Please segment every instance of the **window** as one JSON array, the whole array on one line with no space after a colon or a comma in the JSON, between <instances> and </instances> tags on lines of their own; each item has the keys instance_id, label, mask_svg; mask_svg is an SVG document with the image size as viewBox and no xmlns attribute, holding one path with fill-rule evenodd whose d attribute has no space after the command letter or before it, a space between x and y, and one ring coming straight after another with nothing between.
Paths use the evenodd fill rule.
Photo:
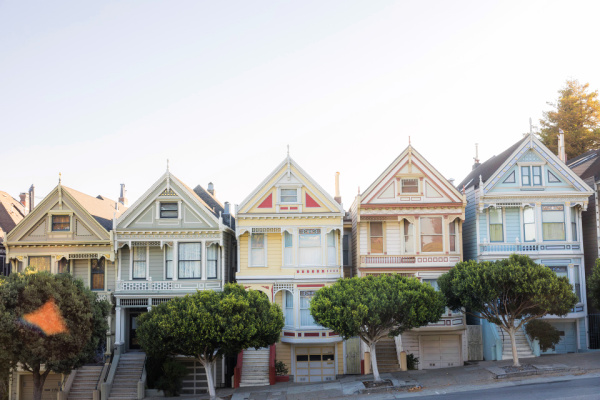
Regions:
<instances>
[{"instance_id":1,"label":"window","mask_svg":"<svg viewBox=\"0 0 600 400\"><path fill-rule=\"evenodd\" d=\"M333 231L327 234L327 251L328 263L327 265L333 266L337 264L336 243L336 241L335 232Z\"/></svg>"},{"instance_id":2,"label":"window","mask_svg":"<svg viewBox=\"0 0 600 400\"><path fill-rule=\"evenodd\" d=\"M503 182L504 183L515 183L516 181L515 174L516 176L515 171L512 171Z\"/></svg>"},{"instance_id":3,"label":"window","mask_svg":"<svg viewBox=\"0 0 600 400\"><path fill-rule=\"evenodd\" d=\"M284 264L285 266L289 266L293 265L293 238L291 234L285 230L284 235Z\"/></svg>"},{"instance_id":4,"label":"window","mask_svg":"<svg viewBox=\"0 0 600 400\"><path fill-rule=\"evenodd\" d=\"M343 264L344 266L348 266L350 261L350 251L349 246L350 248L350 243L349 234L344 234L343 237Z\"/></svg>"},{"instance_id":5,"label":"window","mask_svg":"<svg viewBox=\"0 0 600 400\"><path fill-rule=\"evenodd\" d=\"M542 179L541 166L533 166L532 169L533 181L533 185L536 186L541 186L542 184Z\"/></svg>"},{"instance_id":6,"label":"window","mask_svg":"<svg viewBox=\"0 0 600 400\"><path fill-rule=\"evenodd\" d=\"M68 215L52 215L52 232L70 231L70 216Z\"/></svg>"},{"instance_id":7,"label":"window","mask_svg":"<svg viewBox=\"0 0 600 400\"><path fill-rule=\"evenodd\" d=\"M530 171L530 167L521 167L521 185L524 186L531 186Z\"/></svg>"},{"instance_id":8,"label":"window","mask_svg":"<svg viewBox=\"0 0 600 400\"><path fill-rule=\"evenodd\" d=\"M571 207L571 225L572 241L577 241L577 219L578 215L576 207Z\"/></svg>"},{"instance_id":9,"label":"window","mask_svg":"<svg viewBox=\"0 0 600 400\"><path fill-rule=\"evenodd\" d=\"M535 223L535 212L534 208L530 207L526 207L523 211L523 215L524 237L524 241L529 242L536 240Z\"/></svg>"},{"instance_id":10,"label":"window","mask_svg":"<svg viewBox=\"0 0 600 400\"><path fill-rule=\"evenodd\" d=\"M105 270L105 258L99 259L91 259L91 290L104 290Z\"/></svg>"},{"instance_id":11,"label":"window","mask_svg":"<svg viewBox=\"0 0 600 400\"><path fill-rule=\"evenodd\" d=\"M305 326L317 326L310 312L310 302L316 291L300 291L300 325L304 327Z\"/></svg>"},{"instance_id":12,"label":"window","mask_svg":"<svg viewBox=\"0 0 600 400\"><path fill-rule=\"evenodd\" d=\"M160 218L178 218L178 203L172 202L160 202Z\"/></svg>"},{"instance_id":13,"label":"window","mask_svg":"<svg viewBox=\"0 0 600 400\"><path fill-rule=\"evenodd\" d=\"M34 256L36 257L29 257L28 259L29 267L35 268L34 269L39 272L44 271L51 272L51 257L47 256L42 257L38 256Z\"/></svg>"},{"instance_id":14,"label":"window","mask_svg":"<svg viewBox=\"0 0 600 400\"><path fill-rule=\"evenodd\" d=\"M147 247L133 247L133 268L132 275L133 279L146 279L146 269Z\"/></svg>"},{"instance_id":15,"label":"window","mask_svg":"<svg viewBox=\"0 0 600 400\"><path fill-rule=\"evenodd\" d=\"M286 326L293 326L294 322L293 303L293 294L285 289L284 294L284 308L285 312L284 317Z\"/></svg>"},{"instance_id":16,"label":"window","mask_svg":"<svg viewBox=\"0 0 600 400\"><path fill-rule=\"evenodd\" d=\"M439 291L439 287L437 281L437 279L423 279L423 283L426 283L430 285L437 291Z\"/></svg>"},{"instance_id":17,"label":"window","mask_svg":"<svg viewBox=\"0 0 600 400\"><path fill-rule=\"evenodd\" d=\"M449 224L449 244L450 248L449 251L452 252L456 252L457 250L457 236L456 221L454 221Z\"/></svg>"},{"instance_id":18,"label":"window","mask_svg":"<svg viewBox=\"0 0 600 400\"><path fill-rule=\"evenodd\" d=\"M218 279L218 244L213 244L207 248L207 279Z\"/></svg>"},{"instance_id":19,"label":"window","mask_svg":"<svg viewBox=\"0 0 600 400\"><path fill-rule=\"evenodd\" d=\"M404 253L406 254L414 254L414 224L411 224L409 221L405 220L403 222L403 231Z\"/></svg>"},{"instance_id":20,"label":"window","mask_svg":"<svg viewBox=\"0 0 600 400\"><path fill-rule=\"evenodd\" d=\"M58 261L58 273L69 273L71 272L70 267L70 260L66 259L67 258L63 258Z\"/></svg>"},{"instance_id":21,"label":"window","mask_svg":"<svg viewBox=\"0 0 600 400\"><path fill-rule=\"evenodd\" d=\"M553 206L542 206L543 237L544 240L565 240L564 206L560 205L555 205Z\"/></svg>"},{"instance_id":22,"label":"window","mask_svg":"<svg viewBox=\"0 0 600 400\"><path fill-rule=\"evenodd\" d=\"M296 203L298 202L297 189L281 189L280 196L280 202L283 203Z\"/></svg>"},{"instance_id":23,"label":"window","mask_svg":"<svg viewBox=\"0 0 600 400\"><path fill-rule=\"evenodd\" d=\"M299 264L305 266L318 266L322 265L321 258L321 229L299 229Z\"/></svg>"},{"instance_id":24,"label":"window","mask_svg":"<svg viewBox=\"0 0 600 400\"><path fill-rule=\"evenodd\" d=\"M383 222L370 222L370 245L371 243L370 252L372 254L383 254Z\"/></svg>"},{"instance_id":25,"label":"window","mask_svg":"<svg viewBox=\"0 0 600 400\"><path fill-rule=\"evenodd\" d=\"M421 229L421 252L443 252L443 242L442 221L442 217L423 217L420 219Z\"/></svg>"},{"instance_id":26,"label":"window","mask_svg":"<svg viewBox=\"0 0 600 400\"><path fill-rule=\"evenodd\" d=\"M197 279L201 278L201 256L202 250L201 243L179 243L178 272L179 278L186 279Z\"/></svg>"},{"instance_id":27,"label":"window","mask_svg":"<svg viewBox=\"0 0 600 400\"><path fill-rule=\"evenodd\" d=\"M418 193L418 188L419 190L418 183L418 179L402 179L401 184L402 182L402 193Z\"/></svg>"},{"instance_id":28,"label":"window","mask_svg":"<svg viewBox=\"0 0 600 400\"><path fill-rule=\"evenodd\" d=\"M574 265L573 268L573 285L575 293L578 299L578 302L581 303L581 287L579 273L579 265Z\"/></svg>"},{"instance_id":29,"label":"window","mask_svg":"<svg viewBox=\"0 0 600 400\"><path fill-rule=\"evenodd\" d=\"M501 242L504 240L503 235L503 222L502 209L496 208L489 208L489 220L490 238L490 242Z\"/></svg>"},{"instance_id":30,"label":"window","mask_svg":"<svg viewBox=\"0 0 600 400\"><path fill-rule=\"evenodd\" d=\"M265 266L265 234L251 234L251 266Z\"/></svg>"},{"instance_id":31,"label":"window","mask_svg":"<svg viewBox=\"0 0 600 400\"><path fill-rule=\"evenodd\" d=\"M165 246L165 259L166 279L172 279L173 277L173 248L169 246Z\"/></svg>"}]
</instances>

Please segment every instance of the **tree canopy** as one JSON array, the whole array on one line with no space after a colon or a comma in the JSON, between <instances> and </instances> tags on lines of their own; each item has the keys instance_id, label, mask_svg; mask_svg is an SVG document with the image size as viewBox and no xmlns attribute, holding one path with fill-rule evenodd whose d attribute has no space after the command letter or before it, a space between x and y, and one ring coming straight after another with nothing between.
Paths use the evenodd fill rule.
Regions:
<instances>
[{"instance_id":1,"label":"tree canopy","mask_svg":"<svg viewBox=\"0 0 600 400\"><path fill-rule=\"evenodd\" d=\"M448 272L438 279L438 284L447 301L449 307L456 311L463 308L470 314L498 325L510 335L512 345L514 366L519 366L514 333L530 320L549 315L565 316L577 304L577 298L567 278L558 276L548 268L535 262L528 256L513 254L509 258L493 262L485 261L479 262L472 260L458 263Z\"/></svg>"},{"instance_id":2,"label":"tree canopy","mask_svg":"<svg viewBox=\"0 0 600 400\"><path fill-rule=\"evenodd\" d=\"M345 339L358 336L371 347L371 360L375 380L380 381L375 351L377 341L389 336L396 336L407 330L425 325L439 320L444 311L444 300L441 294L427 284L423 284L416 279L403 277L398 274L383 274L378 276L357 277L339 280L331 286L322 288L317 291L310 304L311 313L317 323L338 333Z\"/></svg>"},{"instance_id":3,"label":"tree canopy","mask_svg":"<svg viewBox=\"0 0 600 400\"><path fill-rule=\"evenodd\" d=\"M96 302L96 294L85 288L81 280L76 280L69 274L60 274L54 275L47 272L36 272L28 271L24 273L14 273L0 281L0 359L9 364L12 369L19 363L25 370L33 374L35 399L40 399L45 379L50 372L67 373L89 361L90 357L94 355L100 340L104 339L108 327L106 319L110 309L109 302Z\"/></svg>"},{"instance_id":4,"label":"tree canopy","mask_svg":"<svg viewBox=\"0 0 600 400\"><path fill-rule=\"evenodd\" d=\"M199 291L194 294L176 298L153 308L147 313L140 316L138 320L137 337L143 349L149 354L155 356L182 355L197 358L205 368L211 397L215 397L215 392L211 366L222 355L235 355L244 349L265 347L277 342L284 324L283 314L278 305L270 302L266 294L255 290L246 290L239 284L227 284L222 292L210 291Z\"/></svg>"},{"instance_id":5,"label":"tree canopy","mask_svg":"<svg viewBox=\"0 0 600 400\"><path fill-rule=\"evenodd\" d=\"M552 152L557 153L557 139L560 129L565 133L565 149L567 158L573 158L589 150L598 148L600 144L600 102L598 98L598 91L589 91L589 83L581 84L576 80L567 80L564 87L558 91L559 97L556 103L547 102L554 110L544 112L543 117L540 121L541 127L539 134L541 140Z\"/></svg>"},{"instance_id":6,"label":"tree canopy","mask_svg":"<svg viewBox=\"0 0 600 400\"><path fill-rule=\"evenodd\" d=\"M593 266L591 275L587 279L588 294L588 298L591 304L590 305L597 310L600 310L600 259L597 259L594 266Z\"/></svg>"}]
</instances>

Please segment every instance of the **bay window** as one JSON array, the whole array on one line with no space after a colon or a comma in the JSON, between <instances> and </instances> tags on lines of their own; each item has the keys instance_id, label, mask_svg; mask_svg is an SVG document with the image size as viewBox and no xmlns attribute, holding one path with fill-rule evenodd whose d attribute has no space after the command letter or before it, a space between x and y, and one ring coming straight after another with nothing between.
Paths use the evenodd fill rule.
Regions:
<instances>
[{"instance_id":1,"label":"bay window","mask_svg":"<svg viewBox=\"0 0 600 400\"><path fill-rule=\"evenodd\" d=\"M178 255L178 275L180 279L201 279L202 249L202 243L179 243L178 248L179 248Z\"/></svg>"},{"instance_id":2,"label":"bay window","mask_svg":"<svg viewBox=\"0 0 600 400\"><path fill-rule=\"evenodd\" d=\"M104 290L105 272L105 261L104 257L99 259L91 259L91 290Z\"/></svg>"},{"instance_id":3,"label":"bay window","mask_svg":"<svg viewBox=\"0 0 600 400\"><path fill-rule=\"evenodd\" d=\"M335 233L336 232L332 231L331 232L327 234L327 265L332 266L336 265L337 258L336 247L336 240Z\"/></svg>"},{"instance_id":4,"label":"bay window","mask_svg":"<svg viewBox=\"0 0 600 400\"><path fill-rule=\"evenodd\" d=\"M577 219L578 215L576 207L571 207L571 225L572 241L577 241Z\"/></svg>"},{"instance_id":5,"label":"bay window","mask_svg":"<svg viewBox=\"0 0 600 400\"><path fill-rule=\"evenodd\" d=\"M219 248L217 244L211 244L207 249L207 256L206 260L207 266L207 279L218 279L218 262Z\"/></svg>"},{"instance_id":6,"label":"bay window","mask_svg":"<svg viewBox=\"0 0 600 400\"><path fill-rule=\"evenodd\" d=\"M504 241L503 232L503 220L502 209L497 208L489 208L489 224L490 238L490 242L500 242Z\"/></svg>"},{"instance_id":7,"label":"bay window","mask_svg":"<svg viewBox=\"0 0 600 400\"><path fill-rule=\"evenodd\" d=\"M294 319L293 298L293 294L289 291L285 290L284 293L283 297L284 301L284 309L285 315L284 313L285 325L288 326L293 326L294 324Z\"/></svg>"},{"instance_id":8,"label":"bay window","mask_svg":"<svg viewBox=\"0 0 600 400\"><path fill-rule=\"evenodd\" d=\"M322 265L321 258L321 229L299 229L299 263L303 266L318 266Z\"/></svg>"},{"instance_id":9,"label":"bay window","mask_svg":"<svg viewBox=\"0 0 600 400\"><path fill-rule=\"evenodd\" d=\"M146 277L147 247L133 247L133 268L132 275L133 279L145 279Z\"/></svg>"},{"instance_id":10,"label":"bay window","mask_svg":"<svg viewBox=\"0 0 600 400\"><path fill-rule=\"evenodd\" d=\"M421 235L421 251L425 253L430 252L443 252L443 238L442 217L423 217L420 219Z\"/></svg>"},{"instance_id":11,"label":"bay window","mask_svg":"<svg viewBox=\"0 0 600 400\"><path fill-rule=\"evenodd\" d=\"M251 234L251 266L265 266L265 234Z\"/></svg>"},{"instance_id":12,"label":"bay window","mask_svg":"<svg viewBox=\"0 0 600 400\"><path fill-rule=\"evenodd\" d=\"M452 252L456 252L457 250L457 234L456 221L452 221L449 225L449 247L450 247L449 251Z\"/></svg>"},{"instance_id":13,"label":"bay window","mask_svg":"<svg viewBox=\"0 0 600 400\"><path fill-rule=\"evenodd\" d=\"M572 282L574 289L576 295L578 299L578 302L580 303L582 302L581 297L582 293L581 292L581 285L579 273L579 265L574 265L573 268L573 278Z\"/></svg>"},{"instance_id":14,"label":"bay window","mask_svg":"<svg viewBox=\"0 0 600 400\"><path fill-rule=\"evenodd\" d=\"M523 211L523 219L524 241L527 242L536 241L535 213L535 209L531 207L526 207Z\"/></svg>"},{"instance_id":15,"label":"bay window","mask_svg":"<svg viewBox=\"0 0 600 400\"><path fill-rule=\"evenodd\" d=\"M565 240L564 205L547 205L542 207L543 240Z\"/></svg>"},{"instance_id":16,"label":"bay window","mask_svg":"<svg viewBox=\"0 0 600 400\"><path fill-rule=\"evenodd\" d=\"M370 222L370 254L383 254L383 222Z\"/></svg>"},{"instance_id":17,"label":"bay window","mask_svg":"<svg viewBox=\"0 0 600 400\"><path fill-rule=\"evenodd\" d=\"M284 264L285 266L289 266L293 265L293 235L286 231L284 233Z\"/></svg>"}]
</instances>

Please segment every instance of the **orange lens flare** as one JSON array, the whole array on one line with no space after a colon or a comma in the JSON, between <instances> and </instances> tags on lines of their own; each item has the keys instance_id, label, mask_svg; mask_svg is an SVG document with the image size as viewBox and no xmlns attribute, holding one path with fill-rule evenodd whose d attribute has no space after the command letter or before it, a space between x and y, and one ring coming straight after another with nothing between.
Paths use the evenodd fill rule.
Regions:
<instances>
[{"instance_id":1,"label":"orange lens flare","mask_svg":"<svg viewBox=\"0 0 600 400\"><path fill-rule=\"evenodd\" d=\"M30 313L23 316L23 319L28 323L40 329L44 334L49 336L61 333L66 333L68 330L64 321L60 313L60 311L54 300L55 299L50 299L40 308Z\"/></svg>"}]
</instances>

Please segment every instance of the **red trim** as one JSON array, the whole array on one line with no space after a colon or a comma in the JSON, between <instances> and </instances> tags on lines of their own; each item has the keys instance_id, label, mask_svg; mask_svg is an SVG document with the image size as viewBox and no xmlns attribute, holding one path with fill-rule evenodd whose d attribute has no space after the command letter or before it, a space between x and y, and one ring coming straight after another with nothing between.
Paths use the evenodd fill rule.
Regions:
<instances>
[{"instance_id":1,"label":"red trim","mask_svg":"<svg viewBox=\"0 0 600 400\"><path fill-rule=\"evenodd\" d=\"M363 204L360 208L396 208L400 209L413 208L429 208L452 207L463 208L463 202L449 202L447 203L401 203L403 204L395 203L391 203ZM370 214L367 216L371 216Z\"/></svg>"},{"instance_id":2,"label":"red trim","mask_svg":"<svg viewBox=\"0 0 600 400\"><path fill-rule=\"evenodd\" d=\"M269 371L269 381L270 385L274 385L276 382L276 371L275 367L276 349L276 345L274 344L270 346L270 350Z\"/></svg>"},{"instance_id":3,"label":"red trim","mask_svg":"<svg viewBox=\"0 0 600 400\"><path fill-rule=\"evenodd\" d=\"M238 353L236 366L234 369L234 388L239 388L240 386L242 372L243 362L243 350L239 353Z\"/></svg>"},{"instance_id":4,"label":"red trim","mask_svg":"<svg viewBox=\"0 0 600 400\"><path fill-rule=\"evenodd\" d=\"M285 332L284 330L284 336L288 336L295 337L296 335L296 333L294 332Z\"/></svg>"},{"instance_id":5,"label":"red trim","mask_svg":"<svg viewBox=\"0 0 600 400\"><path fill-rule=\"evenodd\" d=\"M293 210L298 210L298 207L291 207L288 209Z\"/></svg>"},{"instance_id":6,"label":"red trim","mask_svg":"<svg viewBox=\"0 0 600 400\"><path fill-rule=\"evenodd\" d=\"M338 333L334 332L329 332L328 335L331 336L338 336Z\"/></svg>"},{"instance_id":7,"label":"red trim","mask_svg":"<svg viewBox=\"0 0 600 400\"><path fill-rule=\"evenodd\" d=\"M273 193L269 194L257 208L272 208L273 206Z\"/></svg>"},{"instance_id":8,"label":"red trim","mask_svg":"<svg viewBox=\"0 0 600 400\"><path fill-rule=\"evenodd\" d=\"M309 208L319 208L321 207L319 203L317 203L306 191L305 195L305 199L306 207Z\"/></svg>"},{"instance_id":9,"label":"red trim","mask_svg":"<svg viewBox=\"0 0 600 400\"><path fill-rule=\"evenodd\" d=\"M302 335L305 337L315 337L319 336L319 333L317 332L307 332Z\"/></svg>"},{"instance_id":10,"label":"red trim","mask_svg":"<svg viewBox=\"0 0 600 400\"><path fill-rule=\"evenodd\" d=\"M300 284L296 286L298 287L323 287L326 285L322 284L304 284L300 285Z\"/></svg>"}]
</instances>

